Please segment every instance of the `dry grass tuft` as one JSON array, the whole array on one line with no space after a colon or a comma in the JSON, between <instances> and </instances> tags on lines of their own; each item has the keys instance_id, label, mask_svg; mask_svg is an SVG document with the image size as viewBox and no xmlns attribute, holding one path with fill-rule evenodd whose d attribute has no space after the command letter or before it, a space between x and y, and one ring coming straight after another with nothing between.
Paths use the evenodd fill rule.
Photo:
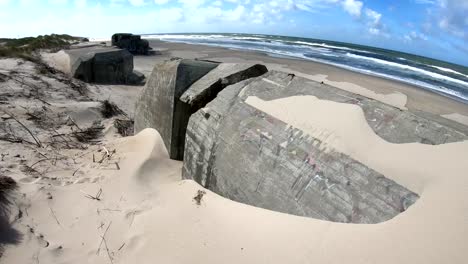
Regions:
<instances>
[{"instance_id":1,"label":"dry grass tuft","mask_svg":"<svg viewBox=\"0 0 468 264\"><path fill-rule=\"evenodd\" d=\"M102 136L102 131L105 127L99 122L94 122L93 125L85 129L73 133L74 136L79 142L84 143L90 143L88 144L98 143L97 139Z\"/></svg>"},{"instance_id":2,"label":"dry grass tuft","mask_svg":"<svg viewBox=\"0 0 468 264\"><path fill-rule=\"evenodd\" d=\"M104 118L110 118L119 115L125 115L125 112L119 108L116 104L113 103L108 100L106 100L101 103L101 114L102 114Z\"/></svg>"},{"instance_id":3,"label":"dry grass tuft","mask_svg":"<svg viewBox=\"0 0 468 264\"><path fill-rule=\"evenodd\" d=\"M114 126L117 130L120 135L124 137L131 136L135 135L134 134L134 121L132 120L128 120L116 119L114 122Z\"/></svg>"}]
</instances>

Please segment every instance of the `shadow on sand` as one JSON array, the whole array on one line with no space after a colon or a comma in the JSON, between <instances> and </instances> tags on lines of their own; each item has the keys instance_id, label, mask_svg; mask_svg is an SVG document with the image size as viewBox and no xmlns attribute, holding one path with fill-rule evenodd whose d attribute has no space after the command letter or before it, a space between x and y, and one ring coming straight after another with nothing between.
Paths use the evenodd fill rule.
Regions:
<instances>
[{"instance_id":1,"label":"shadow on sand","mask_svg":"<svg viewBox=\"0 0 468 264\"><path fill-rule=\"evenodd\" d=\"M5 246L10 245L18 244L22 238L22 234L15 229L11 226L10 217L12 203L11 198L13 192L17 189L17 185L15 181L9 177L0 176L0 259L3 254Z\"/></svg>"}]
</instances>

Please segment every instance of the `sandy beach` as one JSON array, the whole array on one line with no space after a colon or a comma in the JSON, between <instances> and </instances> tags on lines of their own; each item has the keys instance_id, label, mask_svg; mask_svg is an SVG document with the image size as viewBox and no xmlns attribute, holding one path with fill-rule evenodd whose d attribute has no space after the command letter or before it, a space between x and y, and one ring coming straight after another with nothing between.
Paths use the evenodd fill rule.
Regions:
<instances>
[{"instance_id":1,"label":"sandy beach","mask_svg":"<svg viewBox=\"0 0 468 264\"><path fill-rule=\"evenodd\" d=\"M115 119L135 116L135 103L144 86L114 85L87 85L88 92L85 96L46 75L34 80L34 65L11 59L0 59L0 68L3 74L24 73L27 81L40 86L41 81L51 83L48 87L57 87L39 100L26 99L27 89L10 79L3 84L9 96L0 106L3 121L14 123L13 116L25 123L44 144L24 144L16 142L0 141L2 157L0 174L9 175L19 183L10 215L11 229L1 231L9 234L0 257L1 263L287 263L425 263L466 263L468 256L468 176L468 141L429 146L421 143L392 144L379 137L368 124L361 108L357 105L321 100L313 96L297 96L268 101L253 96L246 99L248 104L324 142L327 147L341 152L417 193L421 198L408 210L385 222L377 224L344 224L285 214L238 203L220 196L190 180L182 180L181 173L182 162L170 160L159 132L149 128L132 137L122 137L113 125ZM415 112L427 112L468 131L468 105L403 83L365 75L327 65L301 60L272 57L259 53L151 40L150 45L161 54L149 56L134 56L135 69L149 76L156 64L173 57L230 62L255 62L265 64L269 69L288 72L377 100L389 105ZM101 122L103 134L98 143L63 139L71 146L56 148L50 141L55 138L72 137L78 128L90 127L97 121ZM28 108L43 111L49 116L71 117L75 125L69 122L53 123L58 133L49 133L30 117ZM110 100L127 114L105 118L100 110L102 100ZM31 136L17 124L13 127L24 138L32 142ZM57 68L67 68L58 62ZM24 164L33 170L24 170Z\"/></svg>"}]
</instances>

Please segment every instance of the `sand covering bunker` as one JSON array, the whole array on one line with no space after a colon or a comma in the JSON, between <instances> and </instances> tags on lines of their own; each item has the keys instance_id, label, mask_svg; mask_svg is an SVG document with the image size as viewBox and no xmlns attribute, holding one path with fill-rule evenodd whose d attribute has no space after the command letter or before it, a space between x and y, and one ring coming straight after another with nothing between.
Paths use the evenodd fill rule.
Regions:
<instances>
[{"instance_id":1,"label":"sand covering bunker","mask_svg":"<svg viewBox=\"0 0 468 264\"><path fill-rule=\"evenodd\" d=\"M326 129L335 136L327 142L330 147L339 149L419 193L421 197L416 204L390 221L373 225L340 224L289 215L261 209L234 202L206 190L191 180L180 180L180 163L170 159L159 134L154 129L146 129L135 136L120 140L112 144L121 161L122 171L87 171L87 176L99 173L102 180L99 185L103 192L101 201L87 200L80 191L94 194L99 188L94 184L83 183L58 189L49 205L45 201L30 209L29 214L34 216L38 230L47 230L49 246L40 251L41 262L87 263L108 263L111 256L113 263L240 263L341 263L345 260L350 263L465 263L468 240L468 230L463 228L467 223L468 201L462 198L468 189L468 164L464 160L468 151L468 141L434 146L418 144L391 144L376 136L368 126L360 109L356 106L320 100L310 96L264 101L250 96L248 103L314 135L316 128ZM28 244L9 249L2 260L6 263L23 263L29 259ZM206 192L199 205L192 199L201 191ZM104 233L109 254L104 246L95 254ZM47 206L52 207L60 225L55 224ZM86 204L70 211L70 204Z\"/></svg>"},{"instance_id":2,"label":"sand covering bunker","mask_svg":"<svg viewBox=\"0 0 468 264\"><path fill-rule=\"evenodd\" d=\"M203 206L195 207L190 199L199 187L191 181L171 185L161 193L161 213L154 210L144 217L138 218L135 226L141 235L147 234L145 242L140 241L143 251L153 249L158 260L181 263L187 263L201 261L211 263L237 263L241 261L245 263L269 262L274 263L304 263L308 262L331 263L341 263L345 260L350 263L464 263L467 246L467 230L461 227L466 225L468 202L462 198L468 187L466 173L468 166L463 160L468 152L468 141L434 146L424 145L419 143L401 144L391 144L376 136L366 123L360 107L321 100L309 96L286 98L268 102L253 98L248 98L248 103L315 136L315 128L325 129L335 135L334 140L327 141L331 148L338 148L406 186L417 191L422 197L409 210L384 223L373 225L356 225L332 223L287 215L251 207L224 199L206 190ZM127 259L144 261L143 255L133 251ZM178 226L168 232L166 226ZM149 232L149 226L158 227Z\"/></svg>"}]
</instances>

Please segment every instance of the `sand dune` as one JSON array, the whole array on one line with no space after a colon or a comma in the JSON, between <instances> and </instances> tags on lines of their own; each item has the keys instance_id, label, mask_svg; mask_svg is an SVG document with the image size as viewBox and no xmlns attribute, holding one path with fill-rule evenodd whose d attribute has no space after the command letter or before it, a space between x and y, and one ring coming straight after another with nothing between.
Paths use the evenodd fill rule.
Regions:
<instances>
[{"instance_id":1,"label":"sand dune","mask_svg":"<svg viewBox=\"0 0 468 264\"><path fill-rule=\"evenodd\" d=\"M27 243L8 250L2 261L6 263L27 263L33 256L27 254L46 239L50 246L37 251L42 263L109 263L109 255L115 263L240 263L306 263L310 262L329 263L341 263L345 260L350 263L465 263L467 244L466 217L468 202L462 198L468 188L468 180L465 175L468 168L463 155L468 149L468 142L426 147L418 144L392 145L371 134L360 111L352 106L323 101L307 97L264 102L250 97L249 103L315 135L314 131L327 130L339 137L336 142L329 142L330 146L342 149L355 156L354 149L366 145L384 149L390 154L367 159L368 164L385 171L386 175L418 190L422 197L408 211L385 223L373 225L357 225L334 223L298 217L265 210L233 202L206 190L199 206L192 199L202 187L192 181L180 181L180 163L169 160L161 138L155 130L147 129L136 136L108 144L107 149L116 148L122 171L94 169L90 168L85 174L90 175L96 174L103 178L98 184L79 184L56 189L52 194L54 198L50 201L36 202L28 213L36 224L35 230L45 233L47 237L32 239ZM289 118L304 104L308 104L310 110L330 110L330 118ZM83 193L95 194L102 187L102 201L97 201L85 198ZM110 256L103 244L98 255L97 252L104 233ZM350 145L343 136L343 130L355 138ZM298 108L279 107L293 102ZM52 209L60 224L50 215ZM91 156L84 156L83 160L91 160ZM317 129L311 131L312 121ZM423 165L418 170L414 164ZM445 159L450 155L454 160Z\"/></svg>"},{"instance_id":2,"label":"sand dune","mask_svg":"<svg viewBox=\"0 0 468 264\"><path fill-rule=\"evenodd\" d=\"M326 142L328 148L339 150L419 194L421 198L406 211L387 222L371 225L342 224L289 215L257 208L231 201L203 188L193 181L181 179L181 162L170 160L158 131L147 129L132 137L118 138L110 120L103 121L105 135L101 144L90 146L85 150L67 149L58 153L73 158L65 168L54 168L45 175L34 177L18 172L19 161L9 157L18 154L30 164L37 159L38 152L46 153L51 149L37 149L21 144L2 143L2 152L12 152L0 169L9 169L21 185L12 214L12 224L19 234L17 244L7 246L0 263L242 263L425 263L466 263L468 248L468 202L465 198L468 190L468 141L435 146L418 144L391 144L376 135L369 126L358 106L322 100L309 96L263 101L254 97L247 99L249 104ZM54 94L49 96L50 110L54 113L63 112L73 117L79 125L88 125L98 118L96 102L76 100L77 96L63 95L64 88L54 83ZM406 100L414 100L398 92L381 94L334 80L330 76L312 75L332 84L399 107L409 107ZM138 89L121 86L90 87L94 97L106 99L112 91L112 97L131 111ZM13 104L4 107L20 116L26 110L12 105L41 108L40 102L17 97ZM3 72L14 70L35 72L31 63L19 65L18 61L6 60L2 62ZM93 156L99 158L107 151L116 151L113 156L101 164L93 161ZM194 199L200 191L205 192L199 205ZM47 169L43 163L41 169Z\"/></svg>"}]
</instances>

